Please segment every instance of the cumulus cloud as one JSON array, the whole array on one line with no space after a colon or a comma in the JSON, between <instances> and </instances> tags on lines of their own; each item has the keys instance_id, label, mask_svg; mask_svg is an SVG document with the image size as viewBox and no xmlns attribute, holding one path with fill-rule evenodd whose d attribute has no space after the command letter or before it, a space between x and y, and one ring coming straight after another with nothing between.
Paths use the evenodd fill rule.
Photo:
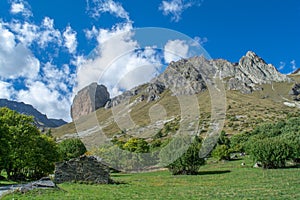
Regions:
<instances>
[{"instance_id":1,"label":"cumulus cloud","mask_svg":"<svg viewBox=\"0 0 300 200\"><path fill-rule=\"evenodd\" d=\"M78 44L77 42L76 35L77 35L76 31L75 31L70 27L72 26L67 26L66 30L63 32L64 42L64 46L68 49L69 53L74 54L76 52L77 44Z\"/></svg>"},{"instance_id":2,"label":"cumulus cloud","mask_svg":"<svg viewBox=\"0 0 300 200\"><path fill-rule=\"evenodd\" d=\"M33 15L32 14L29 4L25 1L21 0L14 0L12 1L11 2L11 7L10 12L13 14L21 14L25 17L29 17Z\"/></svg>"},{"instance_id":3,"label":"cumulus cloud","mask_svg":"<svg viewBox=\"0 0 300 200\"><path fill-rule=\"evenodd\" d=\"M179 59L188 57L189 50L189 46L186 41L180 40L169 40L164 47L164 56L165 62L169 63L173 61L178 61Z\"/></svg>"},{"instance_id":4,"label":"cumulus cloud","mask_svg":"<svg viewBox=\"0 0 300 200\"><path fill-rule=\"evenodd\" d=\"M17 95L17 101L21 101L28 104L34 105L34 107L43 113L46 113L48 117L53 118L60 118L65 120L70 121L69 112L70 112L69 107L70 109L70 101L69 96L65 97L62 96L57 90L53 90L49 88L46 84L40 81L28 81L26 87L29 89L19 91Z\"/></svg>"},{"instance_id":5,"label":"cumulus cloud","mask_svg":"<svg viewBox=\"0 0 300 200\"><path fill-rule=\"evenodd\" d=\"M84 30L86 38L90 40L91 39L97 37L98 33L98 31L94 25L92 28L92 29L89 30L89 29Z\"/></svg>"},{"instance_id":6,"label":"cumulus cloud","mask_svg":"<svg viewBox=\"0 0 300 200\"><path fill-rule=\"evenodd\" d=\"M2 81L0 81L0 98L9 99L14 95L15 91L11 83L6 82Z\"/></svg>"},{"instance_id":7,"label":"cumulus cloud","mask_svg":"<svg viewBox=\"0 0 300 200\"><path fill-rule=\"evenodd\" d=\"M48 117L59 118L70 121L69 109L72 101L72 90L76 81L76 73L72 70L68 64L61 64L57 66L51 63L53 60L55 52L63 50L64 45L69 51L75 53L77 44L75 31L72 30L70 26L67 26L64 32L55 28L53 19L45 16L40 25L32 22L25 17L19 18L13 19L9 22L5 22L0 18L0 90L1 92L0 97L12 100L25 102L32 105L41 112L47 114ZM27 5L25 1L13 1L11 11L14 14L26 12L21 9L23 4L25 9ZM52 52L51 55L45 54L46 47L51 47ZM18 83L18 89L14 88L14 83ZM22 5L14 5L13 3L18 3ZM34 47L34 51L30 50ZM41 51L43 55L40 55Z\"/></svg>"},{"instance_id":8,"label":"cumulus cloud","mask_svg":"<svg viewBox=\"0 0 300 200\"><path fill-rule=\"evenodd\" d=\"M100 17L102 13L109 13L114 16L119 18L126 19L127 21L131 20L129 19L129 15L128 13L119 2L116 2L112 0L87 0L87 10L92 17L94 18L98 18Z\"/></svg>"},{"instance_id":9,"label":"cumulus cloud","mask_svg":"<svg viewBox=\"0 0 300 200\"><path fill-rule=\"evenodd\" d=\"M161 5L160 3L159 10L160 10L164 13L162 14L166 16L170 15L171 16L171 20L177 22L181 19L181 16L184 11L190 7L196 5L200 5L202 1L198 1L182 0L171 0L167 1L162 1Z\"/></svg>"},{"instance_id":10,"label":"cumulus cloud","mask_svg":"<svg viewBox=\"0 0 300 200\"><path fill-rule=\"evenodd\" d=\"M91 83L92 82L99 82L107 86L112 96L118 95L121 91L126 90L145 82L153 78L161 66L160 61L152 47L148 47L141 49L137 41L133 40L134 31L131 23L126 23L124 24L119 24L110 29L101 29L97 30L98 35L96 38L98 42L98 46L92 54L90 58L87 58L79 68L77 75L78 81L78 90Z\"/></svg>"},{"instance_id":11,"label":"cumulus cloud","mask_svg":"<svg viewBox=\"0 0 300 200\"><path fill-rule=\"evenodd\" d=\"M61 46L62 42L62 38L61 33L59 30L54 28L54 20L48 17L45 17L41 25L40 30L36 34L38 37L38 43L42 48L46 47L49 43L54 43L58 46Z\"/></svg>"},{"instance_id":12,"label":"cumulus cloud","mask_svg":"<svg viewBox=\"0 0 300 200\"><path fill-rule=\"evenodd\" d=\"M16 43L14 34L0 24L0 77L5 79L9 78L10 79L21 77L35 78L37 76L40 69L40 62L32 53L27 47L20 43Z\"/></svg>"}]
</instances>

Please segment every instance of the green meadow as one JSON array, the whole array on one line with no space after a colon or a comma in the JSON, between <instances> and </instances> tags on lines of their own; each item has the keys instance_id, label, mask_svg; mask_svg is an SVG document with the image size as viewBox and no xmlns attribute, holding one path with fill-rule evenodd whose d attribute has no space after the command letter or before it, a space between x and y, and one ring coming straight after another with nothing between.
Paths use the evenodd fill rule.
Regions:
<instances>
[{"instance_id":1,"label":"green meadow","mask_svg":"<svg viewBox=\"0 0 300 200\"><path fill-rule=\"evenodd\" d=\"M232 161L219 162L209 159L206 165L201 167L198 175L191 176L187 175L174 176L167 170L153 172L129 174L121 173L114 173L111 175L113 180L119 182L118 184L104 185L91 185L76 183L64 183L58 185L59 189L51 190L34 190L25 194L17 193L11 194L4 197L5 200L18 199L60 199L118 199L122 200L141 199L227 199L300 199L300 169L295 167L279 169L270 169L266 170L259 168L253 168L253 162L247 157ZM242 161L246 163L246 166L241 166Z\"/></svg>"}]
</instances>

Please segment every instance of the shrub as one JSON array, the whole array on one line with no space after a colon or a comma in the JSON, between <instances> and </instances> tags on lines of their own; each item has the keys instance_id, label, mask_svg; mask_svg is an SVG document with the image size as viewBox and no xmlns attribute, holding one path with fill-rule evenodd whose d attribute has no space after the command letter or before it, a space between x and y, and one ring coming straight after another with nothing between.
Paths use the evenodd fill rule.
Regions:
<instances>
[{"instance_id":1,"label":"shrub","mask_svg":"<svg viewBox=\"0 0 300 200\"><path fill-rule=\"evenodd\" d=\"M129 152L141 153L145 153L149 152L149 146L147 142L143 139L139 138L131 138L123 145L123 149L126 150L131 151Z\"/></svg>"},{"instance_id":2,"label":"shrub","mask_svg":"<svg viewBox=\"0 0 300 200\"><path fill-rule=\"evenodd\" d=\"M217 145L215 149L213 150L212 155L213 157L218 159L219 160L230 160L230 148L227 146L223 144L224 145Z\"/></svg>"},{"instance_id":3,"label":"shrub","mask_svg":"<svg viewBox=\"0 0 300 200\"><path fill-rule=\"evenodd\" d=\"M245 150L245 145L248 140L250 136L250 134L248 133L242 133L234 135L230 138L231 149L231 152L244 152Z\"/></svg>"},{"instance_id":4,"label":"shrub","mask_svg":"<svg viewBox=\"0 0 300 200\"><path fill-rule=\"evenodd\" d=\"M185 137L170 142L171 143L167 146L170 148L162 150L159 155L161 164L166 166L173 175L190 175L197 174L199 170L200 166L205 164L205 162L204 158L200 158L199 156L199 152L201 148L201 140L199 137L195 137L194 141L187 147L187 149L184 147L188 146L183 144L189 144L190 137L183 138ZM183 154L174 161L172 163L170 158L176 157L176 154ZM170 165L169 162L171 162L171 163Z\"/></svg>"},{"instance_id":5,"label":"shrub","mask_svg":"<svg viewBox=\"0 0 300 200\"><path fill-rule=\"evenodd\" d=\"M58 144L58 149L60 156L62 160L70 160L70 159L78 157L86 153L87 151L87 150L84 144L80 139L76 138L70 138L72 139L67 139Z\"/></svg>"},{"instance_id":6,"label":"shrub","mask_svg":"<svg viewBox=\"0 0 300 200\"><path fill-rule=\"evenodd\" d=\"M256 162L261 162L263 168L275 168L284 167L287 159L290 157L291 149L289 145L283 139L275 137L271 138L257 139L257 137L255 137L248 141L248 152L255 161Z\"/></svg>"}]
</instances>

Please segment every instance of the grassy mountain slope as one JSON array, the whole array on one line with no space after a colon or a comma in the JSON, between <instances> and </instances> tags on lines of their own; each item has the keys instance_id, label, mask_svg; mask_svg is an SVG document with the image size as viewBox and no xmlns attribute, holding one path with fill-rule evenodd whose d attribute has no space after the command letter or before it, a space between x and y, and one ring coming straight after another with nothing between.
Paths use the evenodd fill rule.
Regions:
<instances>
[{"instance_id":1,"label":"grassy mountain slope","mask_svg":"<svg viewBox=\"0 0 300 200\"><path fill-rule=\"evenodd\" d=\"M71 137L80 137L89 148L97 146L101 143L115 136L119 136L123 133L136 137L140 137L148 139L154 136L157 132L163 128L166 123L180 117L180 105L177 97L172 95L171 91L167 90L161 94L160 100L150 102L144 101L136 101L141 96L137 95L132 97L126 105L122 104L109 109L102 108L87 116L82 117L74 123L73 122L52 130L52 134L59 139ZM271 85L262 85L262 90L254 92L250 94L243 94L238 91L226 91L226 100L227 107L224 131L229 134L234 134L251 130L256 126L263 123L274 122L287 118L289 116L299 116L299 108L286 106L283 102L293 102L292 97L288 94L293 84L284 82L282 83L275 83ZM199 124L204 134L207 130L210 123L211 108L209 92L205 91L197 95L199 106ZM300 75L290 75L296 82L300 82Z\"/></svg>"}]
</instances>

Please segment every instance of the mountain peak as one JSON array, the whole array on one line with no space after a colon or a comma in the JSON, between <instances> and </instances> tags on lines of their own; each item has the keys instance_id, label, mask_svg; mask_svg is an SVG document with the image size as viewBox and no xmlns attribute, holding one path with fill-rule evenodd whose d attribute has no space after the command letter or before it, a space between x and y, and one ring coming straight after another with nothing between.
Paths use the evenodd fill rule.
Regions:
<instances>
[{"instance_id":1,"label":"mountain peak","mask_svg":"<svg viewBox=\"0 0 300 200\"><path fill-rule=\"evenodd\" d=\"M246 54L246 56L250 58L255 58L259 56L255 53L256 52L251 51L248 51Z\"/></svg>"}]
</instances>

